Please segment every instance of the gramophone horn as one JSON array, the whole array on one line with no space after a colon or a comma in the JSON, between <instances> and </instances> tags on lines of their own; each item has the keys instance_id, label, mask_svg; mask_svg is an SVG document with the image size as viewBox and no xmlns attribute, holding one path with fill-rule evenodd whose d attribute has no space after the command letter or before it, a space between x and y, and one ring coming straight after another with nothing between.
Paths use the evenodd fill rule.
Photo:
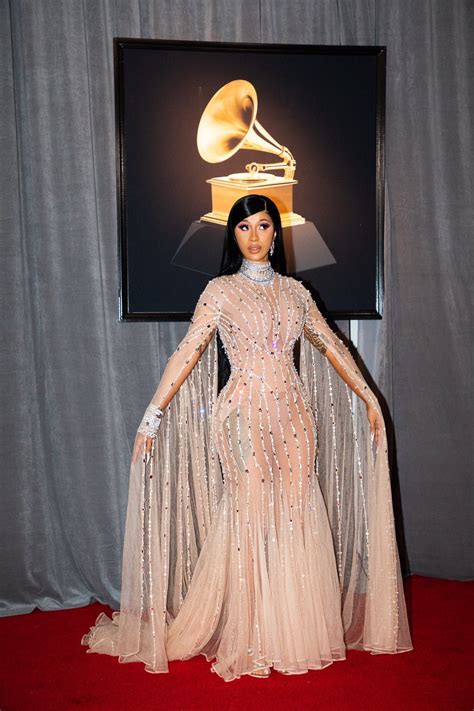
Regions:
<instances>
[{"instance_id":1,"label":"gramophone horn","mask_svg":"<svg viewBox=\"0 0 474 711\"><path fill-rule=\"evenodd\" d=\"M209 101L201 117L197 134L197 147L202 158L209 163L218 163L228 159L241 149L256 150L272 153L281 157L284 163L261 167L265 170L276 167L285 169L285 177L292 179L296 163L290 151L275 140L262 126L256 119L258 104L257 94L255 88L248 80L233 80L220 88Z\"/></svg>"}]
</instances>

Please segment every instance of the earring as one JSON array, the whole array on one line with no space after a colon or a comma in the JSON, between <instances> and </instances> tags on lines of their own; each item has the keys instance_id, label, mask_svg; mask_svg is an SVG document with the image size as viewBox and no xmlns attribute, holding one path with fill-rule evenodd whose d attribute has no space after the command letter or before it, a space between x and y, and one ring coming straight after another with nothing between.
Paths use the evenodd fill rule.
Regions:
<instances>
[{"instance_id":1,"label":"earring","mask_svg":"<svg viewBox=\"0 0 474 711\"><path fill-rule=\"evenodd\" d=\"M269 252L271 256L273 255L274 251L274 245L275 239L273 239L271 245Z\"/></svg>"}]
</instances>

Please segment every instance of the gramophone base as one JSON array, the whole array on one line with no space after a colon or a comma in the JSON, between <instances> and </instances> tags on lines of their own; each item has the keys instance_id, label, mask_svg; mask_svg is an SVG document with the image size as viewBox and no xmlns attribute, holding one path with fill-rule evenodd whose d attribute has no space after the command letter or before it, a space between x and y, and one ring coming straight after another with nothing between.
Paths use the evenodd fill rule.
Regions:
<instances>
[{"instance_id":1,"label":"gramophone base","mask_svg":"<svg viewBox=\"0 0 474 711\"><path fill-rule=\"evenodd\" d=\"M211 224L207 222L194 221L190 225L171 260L172 265L205 274L212 277L219 273L223 246L225 239L225 229L223 225ZM335 259L318 230L312 221L306 221L305 224L283 229L283 235L288 273L293 274L330 265L336 263Z\"/></svg>"},{"instance_id":2,"label":"gramophone base","mask_svg":"<svg viewBox=\"0 0 474 711\"><path fill-rule=\"evenodd\" d=\"M252 181L251 183L244 181L232 180L227 176L213 178L206 181L211 184L212 206L212 211L202 216L201 221L222 225L226 225L229 212L234 202L245 195L256 194L268 197L274 201L280 213L283 227L295 226L305 223L305 218L298 214L293 212L293 187L298 181L283 178L279 179L272 175L272 180Z\"/></svg>"}]
</instances>

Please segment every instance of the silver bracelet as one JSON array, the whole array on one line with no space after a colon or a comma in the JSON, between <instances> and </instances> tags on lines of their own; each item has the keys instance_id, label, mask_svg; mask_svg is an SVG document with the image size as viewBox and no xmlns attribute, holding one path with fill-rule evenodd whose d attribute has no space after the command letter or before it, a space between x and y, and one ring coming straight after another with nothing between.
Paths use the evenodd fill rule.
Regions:
<instances>
[{"instance_id":1,"label":"silver bracelet","mask_svg":"<svg viewBox=\"0 0 474 711\"><path fill-rule=\"evenodd\" d=\"M163 410L150 402L145 412L139 427L138 432L150 437L154 437L157 433L160 426L163 415Z\"/></svg>"}]
</instances>

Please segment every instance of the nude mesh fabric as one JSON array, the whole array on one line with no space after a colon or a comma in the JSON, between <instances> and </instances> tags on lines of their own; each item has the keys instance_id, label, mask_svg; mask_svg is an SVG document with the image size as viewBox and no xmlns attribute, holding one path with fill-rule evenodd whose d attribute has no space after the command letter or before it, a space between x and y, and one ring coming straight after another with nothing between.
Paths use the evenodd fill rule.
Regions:
<instances>
[{"instance_id":1,"label":"nude mesh fabric","mask_svg":"<svg viewBox=\"0 0 474 711\"><path fill-rule=\"evenodd\" d=\"M277 274L270 285L257 285L237 274L213 278L199 297L189 330L168 362L152 401L160 405L171 397L148 464L141 458L131 469L123 559L121 608L111 618L102 613L82 640L88 651L116 655L121 662L142 661L149 672L167 672L170 659L185 659L201 653L214 663L212 667L226 682L265 666L295 674L321 668L344 658L347 647L379 653L396 653L412 649L394 528L385 427L378 450L372 442L364 403L345 383L326 356L332 353L354 387L381 410L347 348L328 326L306 288L297 280ZM232 366L230 379L217 397L217 328ZM300 377L293 364L293 348L301 337Z\"/></svg>"}]
</instances>

